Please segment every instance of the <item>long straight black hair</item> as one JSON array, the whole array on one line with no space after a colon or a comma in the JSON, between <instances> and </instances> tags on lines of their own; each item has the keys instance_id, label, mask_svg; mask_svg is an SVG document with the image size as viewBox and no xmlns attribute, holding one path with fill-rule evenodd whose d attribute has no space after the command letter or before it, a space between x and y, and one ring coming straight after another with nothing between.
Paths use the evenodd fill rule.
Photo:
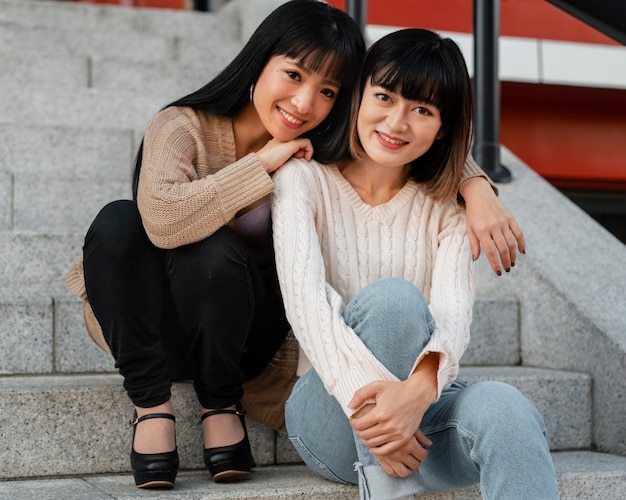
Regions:
<instances>
[{"instance_id":1,"label":"long straight black hair","mask_svg":"<svg viewBox=\"0 0 626 500\"><path fill-rule=\"evenodd\" d=\"M380 86L409 100L420 101L432 104L438 108L441 115L444 136L436 140L426 153L412 162L409 174L414 180L423 184L432 195L440 199L456 195L462 174L464 163L469 153L473 131L474 111L471 84L464 58L459 48L454 41L424 29L403 29L386 35L371 46L365 58L359 89L354 98L350 139L352 157L358 158L365 154L358 138L356 123L359 108L365 86L368 81L374 86Z\"/></svg>"},{"instance_id":2,"label":"long straight black hair","mask_svg":"<svg viewBox=\"0 0 626 500\"><path fill-rule=\"evenodd\" d=\"M347 149L345 138L349 128L350 106L351 97L356 85L360 68L365 52L365 43L358 24L346 13L332 6L317 0L293 0L278 7L261 23L238 55L214 79L198 90L164 107L185 106L215 115L233 117L242 111L249 99L250 88L257 80L270 58L274 56L284 56L294 59L311 71L323 72L324 76L341 84L333 108L324 121L314 129L303 135L312 141L315 158L322 163L331 163L344 156ZM139 176L142 160L143 140L137 154L133 179L133 196L136 200Z\"/></svg>"}]
</instances>

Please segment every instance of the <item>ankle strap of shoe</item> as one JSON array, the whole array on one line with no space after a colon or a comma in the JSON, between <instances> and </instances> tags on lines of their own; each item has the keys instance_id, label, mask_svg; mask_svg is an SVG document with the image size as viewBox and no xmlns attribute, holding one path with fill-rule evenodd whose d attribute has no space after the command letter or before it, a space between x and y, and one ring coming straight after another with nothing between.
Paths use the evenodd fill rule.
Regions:
<instances>
[{"instance_id":1,"label":"ankle strap of shoe","mask_svg":"<svg viewBox=\"0 0 626 500\"><path fill-rule=\"evenodd\" d=\"M212 410L205 413L201 415L201 423L205 419L213 415L222 414L231 414L236 415L241 417L245 416L246 412L243 408L237 406L237 409L222 409Z\"/></svg>"},{"instance_id":2,"label":"ankle strap of shoe","mask_svg":"<svg viewBox=\"0 0 626 500\"><path fill-rule=\"evenodd\" d=\"M156 413L143 415L142 417L137 417L137 415L135 412L134 418L129 421L130 425L136 425L141 422L145 420L156 418L162 418L169 419L175 422L176 420L174 415L163 413Z\"/></svg>"}]
</instances>

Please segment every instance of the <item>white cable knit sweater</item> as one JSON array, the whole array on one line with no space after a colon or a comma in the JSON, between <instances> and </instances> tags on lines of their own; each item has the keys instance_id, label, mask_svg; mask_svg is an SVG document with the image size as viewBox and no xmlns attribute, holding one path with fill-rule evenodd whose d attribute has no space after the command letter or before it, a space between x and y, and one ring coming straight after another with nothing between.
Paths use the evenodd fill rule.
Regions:
<instances>
[{"instance_id":1,"label":"white cable knit sweater","mask_svg":"<svg viewBox=\"0 0 626 500\"><path fill-rule=\"evenodd\" d=\"M373 355L343 320L341 314L346 305L368 284L380 278L393 277L403 278L415 284L424 294L437 325L428 345L416 358L416 366L429 351L442 353L438 374L438 394L457 377L459 361L468 343L474 296L474 265L465 226L465 214L455 201L437 202L423 192L417 183L409 181L397 195L387 203L373 207L365 204L336 167L298 159L291 160L274 174L275 189L272 199L273 234L279 278L288 319L301 347L300 367L315 367L327 389L340 403L347 416L354 412L347 407L356 390L375 380L398 380Z\"/></svg>"}]
</instances>

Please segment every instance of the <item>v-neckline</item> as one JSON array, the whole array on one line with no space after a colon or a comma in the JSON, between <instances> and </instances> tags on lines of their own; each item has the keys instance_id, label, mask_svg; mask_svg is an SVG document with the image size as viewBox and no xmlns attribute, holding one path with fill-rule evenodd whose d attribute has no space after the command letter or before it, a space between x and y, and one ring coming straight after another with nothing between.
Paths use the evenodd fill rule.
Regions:
<instances>
[{"instance_id":1,"label":"v-neckline","mask_svg":"<svg viewBox=\"0 0 626 500\"><path fill-rule=\"evenodd\" d=\"M333 165L327 167L330 174L335 180L338 188L341 194L357 212L377 220L383 219L394 214L412 198L413 198L417 190L417 184L410 180L388 201L379 205L373 206L365 202L351 184L342 174L337 166Z\"/></svg>"}]
</instances>

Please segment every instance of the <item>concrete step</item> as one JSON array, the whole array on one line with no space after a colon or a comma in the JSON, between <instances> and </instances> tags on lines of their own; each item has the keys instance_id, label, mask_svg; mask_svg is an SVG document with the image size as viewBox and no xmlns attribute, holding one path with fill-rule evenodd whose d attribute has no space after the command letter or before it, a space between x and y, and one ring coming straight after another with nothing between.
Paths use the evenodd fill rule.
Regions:
<instances>
[{"instance_id":1,"label":"concrete step","mask_svg":"<svg viewBox=\"0 0 626 500\"><path fill-rule=\"evenodd\" d=\"M72 265L82 254L82 248L84 237L84 231L80 233L64 234L44 234L0 232L0 297L41 296L50 297L58 295L64 296L69 293L63 280L65 275Z\"/></svg>"},{"instance_id":2,"label":"concrete step","mask_svg":"<svg viewBox=\"0 0 626 500\"><path fill-rule=\"evenodd\" d=\"M544 418L550 450L586 449L591 447L592 412L592 379L587 373L516 366L498 367L478 366L476 367L461 367L460 376L470 384L486 380L498 380L515 386L528 398L532 401Z\"/></svg>"},{"instance_id":3,"label":"concrete step","mask_svg":"<svg viewBox=\"0 0 626 500\"><path fill-rule=\"evenodd\" d=\"M64 2L23 1L14 2L5 0L0 6L0 53L18 55L78 56L96 58L119 58L123 60L141 62L172 61L178 60L199 64L217 61L218 67L228 61L241 46L240 22L235 15L211 12L175 11L163 9L132 9L115 6L69 5Z\"/></svg>"},{"instance_id":4,"label":"concrete step","mask_svg":"<svg viewBox=\"0 0 626 500\"><path fill-rule=\"evenodd\" d=\"M23 86L29 85L34 86L40 85L51 86L56 85L62 87L86 87L89 83L89 61L88 57L45 55L30 53L25 54L17 51L10 53L0 53L0 67L4 68L0 73L0 84L11 84Z\"/></svg>"},{"instance_id":5,"label":"concrete step","mask_svg":"<svg viewBox=\"0 0 626 500\"><path fill-rule=\"evenodd\" d=\"M141 9L112 5L33 0L0 0L0 24L18 26L23 29L47 29L71 32L104 31L111 33L141 33L173 38L193 38L211 40L214 35L223 40L237 37L239 30L236 19L232 16L211 12L207 13L181 10L145 8Z\"/></svg>"},{"instance_id":6,"label":"concrete step","mask_svg":"<svg viewBox=\"0 0 626 500\"><path fill-rule=\"evenodd\" d=\"M66 292L53 297L42 294L38 296L0 296L0 374L18 375L23 374L38 374L109 373L115 371L111 358L97 347L87 335L82 316L82 301ZM475 320L472 326L472 341L461 364L467 365L466 358L482 365L507 364L507 360L519 357L519 349L513 353L512 347L517 346L517 326L511 319L516 317L517 303L511 299L478 298L475 304ZM496 331L492 327L491 311L496 305L502 316L500 326ZM38 339L36 343L24 343L24 332L28 332L28 339ZM59 288L64 285L60 277L55 284ZM480 345L489 345L487 349L481 351Z\"/></svg>"},{"instance_id":7,"label":"concrete step","mask_svg":"<svg viewBox=\"0 0 626 500\"><path fill-rule=\"evenodd\" d=\"M64 55L16 50L11 53L0 53L0 63L3 69L0 73L0 85L36 86L70 88L85 88L90 87L134 92L162 94L183 96L203 86L232 60L240 50L241 44L235 41L217 49L207 50L204 43L197 43L200 54L195 55L191 42L184 60L170 60L134 61L124 54L120 54L115 58L95 52L76 55Z\"/></svg>"},{"instance_id":8,"label":"concrete step","mask_svg":"<svg viewBox=\"0 0 626 500\"><path fill-rule=\"evenodd\" d=\"M142 136L149 121L161 108L181 95L175 94L149 94L137 92L88 88L30 87L30 86L0 85L0 93L4 102L0 109L0 123L51 127L70 127L76 129L112 129L131 130Z\"/></svg>"},{"instance_id":9,"label":"concrete step","mask_svg":"<svg viewBox=\"0 0 626 500\"><path fill-rule=\"evenodd\" d=\"M14 500L29 500L33 498L73 500L103 500L110 499L125 500L160 497L175 500L271 499L290 500L302 499L331 500L356 500L358 496L358 487L329 482L314 474L301 464L258 466L248 480L231 484L216 484L211 481L205 470L179 471L175 488L166 492L142 491L135 488L131 474L109 474L22 480L0 482L0 496ZM580 452L557 452L552 454L557 476L561 500L623 500L626 496L626 457L584 451ZM478 485L454 492L419 496L419 500L478 500L482 499Z\"/></svg>"},{"instance_id":10,"label":"concrete step","mask_svg":"<svg viewBox=\"0 0 626 500\"><path fill-rule=\"evenodd\" d=\"M159 61L152 63L135 63L131 65L125 60L117 59L96 59L92 61L92 70L91 86L96 88L137 92L183 96L203 86L228 64L240 50L240 43L231 43L222 47L219 51L211 50L211 57L202 56L198 59L190 61ZM206 53L206 47L198 46Z\"/></svg>"},{"instance_id":11,"label":"concrete step","mask_svg":"<svg viewBox=\"0 0 626 500\"><path fill-rule=\"evenodd\" d=\"M14 201L13 228L17 231L26 231L40 233L48 233L79 232L84 235L95 216L105 204L113 200L133 198L130 179L34 178L22 175L14 176ZM33 192L38 194L33 198Z\"/></svg>"},{"instance_id":12,"label":"concrete step","mask_svg":"<svg viewBox=\"0 0 626 500\"><path fill-rule=\"evenodd\" d=\"M0 479L40 476L69 475L129 471L127 456L131 433L127 421L132 412L132 406L122 387L120 375L114 374L88 375L69 374L63 375L19 376L0 377L0 425L4 444L0 451ZM519 387L541 410L546 421L550 445L553 450L588 448L590 441L590 377L577 373L530 369L492 368L488 374L490 378L505 381ZM190 383L175 383L173 390L173 404L177 411L177 436L183 468L202 468L201 439L197 401ZM253 423L250 430L256 460L262 465L293 462L297 456L284 434L275 435L270 429ZM470 383L482 377L482 368L462 372ZM15 357L35 342L23 343L23 333L20 342L13 343Z\"/></svg>"},{"instance_id":13,"label":"concrete step","mask_svg":"<svg viewBox=\"0 0 626 500\"><path fill-rule=\"evenodd\" d=\"M53 178L66 177L70 178L111 179L125 179L130 183L134 160L140 138L135 138L132 130L117 127L112 129L100 128L50 126L31 124L0 123L0 171L33 178Z\"/></svg>"},{"instance_id":14,"label":"concrete step","mask_svg":"<svg viewBox=\"0 0 626 500\"><path fill-rule=\"evenodd\" d=\"M171 60L176 59L178 55L175 38L168 37L147 33L93 30L69 31L54 28L40 27L33 29L11 24L2 24L0 31L0 52L11 54L39 54L55 56L80 56L85 57L97 55L101 57L119 57L127 60L148 61ZM63 22L63 18L59 18L59 22Z\"/></svg>"}]
</instances>

